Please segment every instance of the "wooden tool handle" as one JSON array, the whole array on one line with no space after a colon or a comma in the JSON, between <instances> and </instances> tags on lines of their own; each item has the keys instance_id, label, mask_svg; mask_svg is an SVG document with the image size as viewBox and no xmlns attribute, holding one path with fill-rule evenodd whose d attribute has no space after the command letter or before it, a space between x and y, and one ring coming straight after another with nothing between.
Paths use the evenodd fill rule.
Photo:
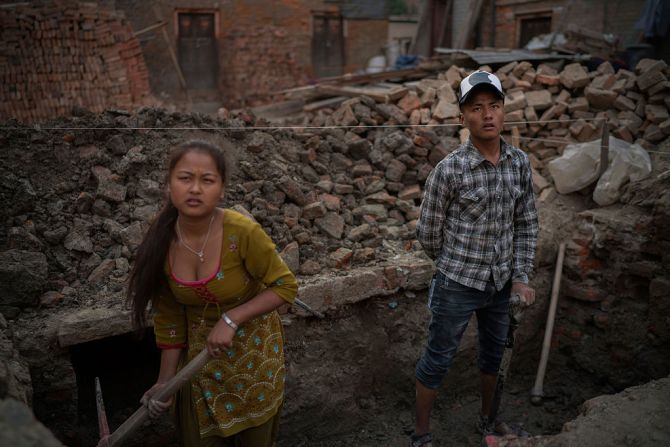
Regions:
<instances>
[{"instance_id":1,"label":"wooden tool handle","mask_svg":"<svg viewBox=\"0 0 670 447\"><path fill-rule=\"evenodd\" d=\"M160 401L166 401L173 395L199 371L207 362L210 358L209 354L206 347L169 381L165 385L154 397L156 399ZM148 408L143 405L138 409L125 422L106 439L102 439L98 445L100 447L117 447L143 423L148 416Z\"/></svg>"}]
</instances>

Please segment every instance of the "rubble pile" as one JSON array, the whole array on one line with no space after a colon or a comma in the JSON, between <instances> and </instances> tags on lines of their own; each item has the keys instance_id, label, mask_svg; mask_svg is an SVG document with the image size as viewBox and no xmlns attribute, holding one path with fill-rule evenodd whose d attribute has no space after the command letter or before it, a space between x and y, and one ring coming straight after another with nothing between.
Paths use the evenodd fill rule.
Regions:
<instances>
[{"instance_id":1,"label":"rubble pile","mask_svg":"<svg viewBox=\"0 0 670 447\"><path fill-rule=\"evenodd\" d=\"M663 60L642 59L633 72L621 69L616 72L609 62L602 63L593 71L578 63L571 63L558 70L554 64L539 64L536 69L530 62L512 62L495 71L506 93L505 109L506 135L512 143L518 138L519 146L528 152L533 167L536 193L540 193L551 186L551 176L545 168L546 163L560 155L567 144L600 139L605 120L613 136L630 143L635 142L648 149L670 136L670 69ZM389 148L404 167L397 166L403 173L402 183L413 186L425 179L425 171L445 154L456 148L459 143L458 135L459 111L456 94L460 82L470 71L453 66L436 78L406 83L404 96L395 89L392 96L358 97L347 100L336 109L323 109L310 115L307 123L318 126L352 126L346 136L347 146L355 146L353 151L344 150L351 163L362 164L358 147L367 146L376 149ZM378 131L367 132L362 126L394 125L392 124L435 127L409 127L389 141L378 142ZM367 161L381 170L390 163L375 157L378 152L368 151ZM414 145L394 145L400 138ZM541 201L554 192L552 187L541 196ZM393 195L397 186L392 185L386 192ZM490 67L484 66L481 70L492 71Z\"/></svg>"},{"instance_id":2,"label":"rubble pile","mask_svg":"<svg viewBox=\"0 0 670 447\"><path fill-rule=\"evenodd\" d=\"M236 161L237 169L227 188L225 205L249 211L274 239L291 268L302 275L316 274L327 268L348 269L350 265L372 263L395 246L401 250L417 248L407 240L412 238L423 181L432 167L426 163L419 174L409 178L404 164L396 159L388 147L409 149L415 145L398 130L379 137L378 157L389 165L382 171L363 161L363 153L371 148L362 140L356 148L342 130L325 130L306 134L281 130L255 131L244 126L264 124L242 113L229 120L218 120L202 115L170 114L162 110L146 109L134 115L117 111L63 119L48 124L48 130L23 126L3 128L0 142L6 151L1 163L0 198L3 210L0 238L0 276L8 291L0 300L0 311L12 319L24 308L53 305L122 292L136 249L163 200L166 160L170 147L192 138L206 139L226 147ZM140 127L213 129L196 131L168 130L141 131L128 129ZM360 150L361 158L352 164L342 152L354 146L349 155ZM401 160L411 160L407 153Z\"/></svg>"},{"instance_id":3,"label":"rubble pile","mask_svg":"<svg viewBox=\"0 0 670 447\"><path fill-rule=\"evenodd\" d=\"M43 120L68 114L76 107L101 112L108 107L132 108L144 104L150 95L148 73L141 47L130 24L121 12L100 8L94 3L82 3L66 1L48 7L41 5L19 4L0 9L0 119L16 118L21 121Z\"/></svg>"},{"instance_id":4,"label":"rubble pile","mask_svg":"<svg viewBox=\"0 0 670 447\"><path fill-rule=\"evenodd\" d=\"M437 77L407 84L406 92L394 102L362 96L351 98L335 110L321 110L310 117L310 124L324 129L262 129L268 124L242 111L227 119L145 109L134 115L117 110L98 115L86 114L52 123L52 127L85 128L89 130L35 130L30 127L5 129L2 142L6 149L0 193L5 215L0 241L5 250L0 253L0 273L12 290L2 298L0 309L12 316L24 307L39 304L52 305L72 296L84 285L113 292L122 291L135 251L147 226L160 208L163 197L164 163L170 147L195 136L224 144L237 160L238 171L228 186L226 205L242 207L253 215L272 237L290 267L298 274L313 275L330 268L344 269L386 258L391 249L419 249L413 238L424 183L433 167L468 135L457 126L459 113L454 90L467 71L454 66ZM567 65L559 72L548 65L512 62L496 71L507 91L506 120L522 137L538 138L520 146L528 150L534 170L534 184L542 202L554 193L544 163L558 156L568 142L594 139L605 117L617 136L647 147L670 133L667 90L670 71L664 62L644 59L636 66L637 75L620 69L616 74L607 62L590 73L578 64ZM429 127L402 127L407 124L425 124ZM156 127L164 130L133 130Z\"/></svg>"}]
</instances>

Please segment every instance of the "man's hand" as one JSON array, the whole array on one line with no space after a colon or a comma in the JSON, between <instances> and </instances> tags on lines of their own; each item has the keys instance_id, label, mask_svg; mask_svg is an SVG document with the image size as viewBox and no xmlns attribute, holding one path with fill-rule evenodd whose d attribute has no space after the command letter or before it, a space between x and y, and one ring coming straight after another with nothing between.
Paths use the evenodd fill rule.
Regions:
<instances>
[{"instance_id":1,"label":"man's hand","mask_svg":"<svg viewBox=\"0 0 670 447\"><path fill-rule=\"evenodd\" d=\"M511 294L515 294L515 293L519 295L527 307L533 304L535 300L535 290L524 283L518 282L513 282L512 285Z\"/></svg>"}]
</instances>

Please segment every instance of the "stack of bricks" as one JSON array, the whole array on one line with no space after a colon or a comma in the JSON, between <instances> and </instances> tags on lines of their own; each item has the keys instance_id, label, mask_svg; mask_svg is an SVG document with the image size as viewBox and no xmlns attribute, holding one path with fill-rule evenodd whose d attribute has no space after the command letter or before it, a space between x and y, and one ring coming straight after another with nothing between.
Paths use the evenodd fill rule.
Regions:
<instances>
[{"instance_id":1,"label":"stack of bricks","mask_svg":"<svg viewBox=\"0 0 670 447\"><path fill-rule=\"evenodd\" d=\"M146 102L150 94L148 72L139 43L130 25L120 12L102 9L93 3L59 2L46 5L20 6L0 9L0 120L13 118L25 122L38 121L69 114L77 107L99 113L107 108L131 109Z\"/></svg>"}]
</instances>

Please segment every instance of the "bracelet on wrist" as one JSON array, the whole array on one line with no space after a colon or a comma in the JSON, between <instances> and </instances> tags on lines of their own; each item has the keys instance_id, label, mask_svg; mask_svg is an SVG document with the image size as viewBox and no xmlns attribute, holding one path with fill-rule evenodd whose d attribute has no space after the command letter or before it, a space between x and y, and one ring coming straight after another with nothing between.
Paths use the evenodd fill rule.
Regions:
<instances>
[{"instance_id":1,"label":"bracelet on wrist","mask_svg":"<svg viewBox=\"0 0 670 447\"><path fill-rule=\"evenodd\" d=\"M223 314L222 312L221 318L225 323L235 331L237 331L239 327L225 312Z\"/></svg>"}]
</instances>

